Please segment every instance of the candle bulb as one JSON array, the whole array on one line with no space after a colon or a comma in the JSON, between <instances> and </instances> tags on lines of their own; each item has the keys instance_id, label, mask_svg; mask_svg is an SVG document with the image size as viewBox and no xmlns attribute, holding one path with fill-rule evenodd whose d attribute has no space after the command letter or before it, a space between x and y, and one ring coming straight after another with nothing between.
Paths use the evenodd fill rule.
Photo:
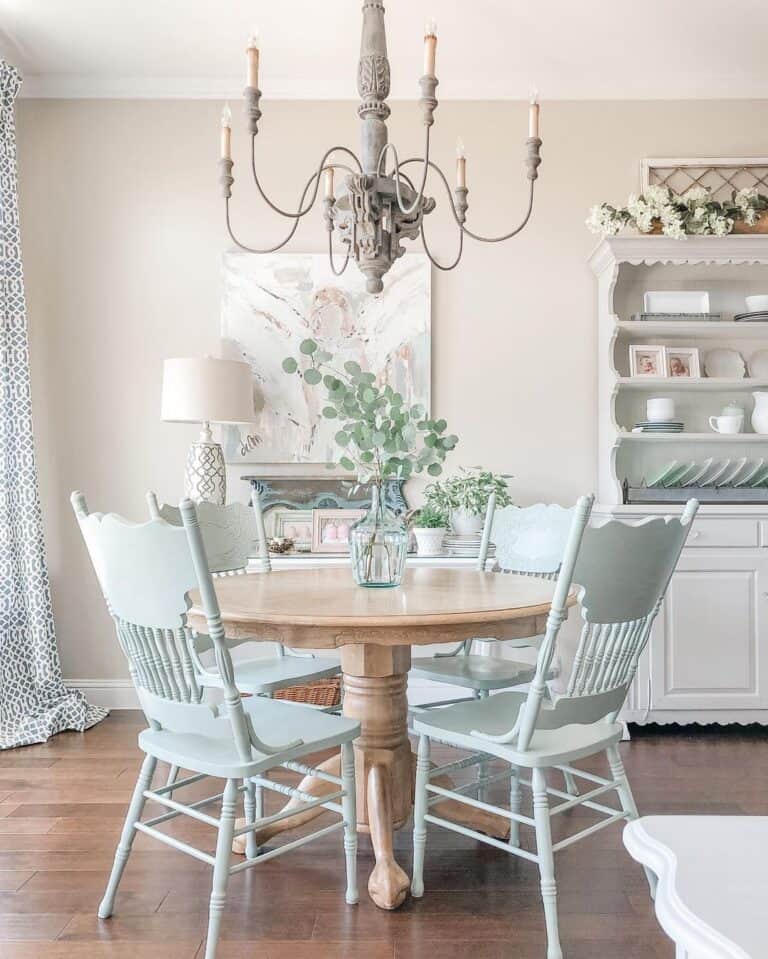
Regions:
<instances>
[{"instance_id":1,"label":"candle bulb","mask_svg":"<svg viewBox=\"0 0 768 959\"><path fill-rule=\"evenodd\" d=\"M333 199L334 195L334 167L327 167L325 170L325 184L324 191L326 199Z\"/></svg>"},{"instance_id":2,"label":"candle bulb","mask_svg":"<svg viewBox=\"0 0 768 959\"><path fill-rule=\"evenodd\" d=\"M456 171L456 184L457 188L466 188L466 156L464 142L458 137L456 151L457 156Z\"/></svg>"},{"instance_id":3,"label":"candle bulb","mask_svg":"<svg viewBox=\"0 0 768 959\"><path fill-rule=\"evenodd\" d=\"M259 39L258 32L256 29L249 38L246 51L247 59L247 76L246 85L249 87L258 88L259 56Z\"/></svg>"},{"instance_id":4,"label":"candle bulb","mask_svg":"<svg viewBox=\"0 0 768 959\"><path fill-rule=\"evenodd\" d=\"M221 159L231 159L231 126L232 114L228 103L226 103L222 111L221 118Z\"/></svg>"},{"instance_id":5,"label":"candle bulb","mask_svg":"<svg viewBox=\"0 0 768 959\"><path fill-rule=\"evenodd\" d=\"M529 127L528 134L529 138L539 138L539 96L538 91L534 89L531 93L529 103Z\"/></svg>"},{"instance_id":6,"label":"candle bulb","mask_svg":"<svg viewBox=\"0 0 768 959\"><path fill-rule=\"evenodd\" d=\"M425 76L435 77L435 66L437 35L437 27L435 19L430 19L425 26L423 72Z\"/></svg>"}]
</instances>

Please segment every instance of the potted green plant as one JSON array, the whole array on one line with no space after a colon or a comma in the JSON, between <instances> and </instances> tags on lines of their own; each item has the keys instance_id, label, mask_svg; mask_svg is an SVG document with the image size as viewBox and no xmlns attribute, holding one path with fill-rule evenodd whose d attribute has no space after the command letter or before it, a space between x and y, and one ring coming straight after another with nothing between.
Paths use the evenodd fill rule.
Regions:
<instances>
[{"instance_id":1,"label":"potted green plant","mask_svg":"<svg viewBox=\"0 0 768 959\"><path fill-rule=\"evenodd\" d=\"M307 386L325 390L324 418L338 423L335 441L339 453L337 463L346 470L355 471L359 482L371 487L371 508L365 517L353 525L350 532L350 552L355 580L359 585L372 587L395 586L401 582L409 535L403 519L386 506L382 486L390 478L407 479L415 473L427 472L432 477L440 476L447 453L458 444L458 436L446 434L447 421L428 418L422 406L406 404L403 396L388 384L379 384L374 373L363 370L357 361L348 360L338 367L331 353L321 349L313 339L306 339L299 345L300 358L288 357L282 363L285 374L301 376Z\"/></svg>"},{"instance_id":2,"label":"potted green plant","mask_svg":"<svg viewBox=\"0 0 768 959\"><path fill-rule=\"evenodd\" d=\"M442 551L443 541L448 525L448 516L444 511L429 504L427 504L417 512L412 521L412 530L417 542L417 554L422 555L436 555Z\"/></svg>"},{"instance_id":3,"label":"potted green plant","mask_svg":"<svg viewBox=\"0 0 768 959\"><path fill-rule=\"evenodd\" d=\"M503 508L511 503L507 482L511 474L497 474L479 467L469 468L460 468L460 473L445 480L430 484L425 490L425 497L428 504L449 515L454 533L458 535L471 535L481 532L488 503L492 493L496 493L496 507Z\"/></svg>"}]
</instances>

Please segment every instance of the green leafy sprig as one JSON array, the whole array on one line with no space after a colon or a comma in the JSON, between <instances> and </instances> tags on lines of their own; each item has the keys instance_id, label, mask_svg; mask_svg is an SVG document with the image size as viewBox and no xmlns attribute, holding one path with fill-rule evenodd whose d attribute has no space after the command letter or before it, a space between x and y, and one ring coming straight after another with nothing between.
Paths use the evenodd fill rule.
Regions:
<instances>
[{"instance_id":1,"label":"green leafy sprig","mask_svg":"<svg viewBox=\"0 0 768 959\"><path fill-rule=\"evenodd\" d=\"M503 508L512 502L509 494L507 481L511 474L496 474L478 467L470 469L460 468L459 474L450 477L446 480L428 485L424 491L427 504L448 514L453 510L463 510L474 515L481 514L486 510L492 492L496 494L496 508Z\"/></svg>"},{"instance_id":2,"label":"green leafy sprig","mask_svg":"<svg viewBox=\"0 0 768 959\"><path fill-rule=\"evenodd\" d=\"M388 384L378 385L375 374L363 370L355 360L347 360L339 370L334 367L334 356L311 339L304 339L299 346L300 358L286 357L281 365L286 374L301 376L304 382L311 387L322 387L326 392L326 405L321 409L324 419L339 421L335 441L339 449L338 464L347 470L356 472L360 483L380 483L389 478L407 479L415 473L427 472L432 477L440 476L447 453L455 448L459 441L457 435L446 434L447 424L445 419L430 419L421 405L407 405L402 395Z\"/></svg>"}]
</instances>

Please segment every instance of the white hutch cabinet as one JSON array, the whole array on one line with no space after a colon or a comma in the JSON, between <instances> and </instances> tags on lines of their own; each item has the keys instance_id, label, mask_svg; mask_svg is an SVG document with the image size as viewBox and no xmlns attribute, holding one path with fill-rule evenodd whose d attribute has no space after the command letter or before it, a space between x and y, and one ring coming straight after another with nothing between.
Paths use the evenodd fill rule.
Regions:
<instances>
[{"instance_id":1,"label":"white hutch cabinet","mask_svg":"<svg viewBox=\"0 0 768 959\"><path fill-rule=\"evenodd\" d=\"M598 366L599 464L597 521L613 516L630 520L682 510L677 505L626 505L623 484L637 488L670 461L747 459L768 461L768 436L751 432L752 390L768 388L768 378L704 378L703 360L707 350L722 346L740 351L746 362L758 350L768 348L768 322L734 322L733 315L745 311L744 296L768 292L768 236L689 237L678 241L659 236L621 236L602 240L589 261L598 281ZM724 502L702 505L622 716L629 722L692 723L768 723L768 488L764 489L765 501L734 505ZM629 344L699 347L702 360L702 379L630 377ZM645 290L708 290L712 311L723 315L720 321L648 321L631 319L642 312ZM682 434L632 434L633 424L645 418L646 399L661 395L675 398L676 417L686 423ZM709 430L708 419L733 399L745 408L747 433L719 435Z\"/></svg>"}]
</instances>

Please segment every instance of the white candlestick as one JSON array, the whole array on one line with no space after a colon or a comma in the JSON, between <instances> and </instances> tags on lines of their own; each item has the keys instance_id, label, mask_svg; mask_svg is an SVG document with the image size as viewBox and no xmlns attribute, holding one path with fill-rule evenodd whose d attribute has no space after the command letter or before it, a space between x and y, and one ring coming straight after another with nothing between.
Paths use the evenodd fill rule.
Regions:
<instances>
[{"instance_id":1,"label":"white candlestick","mask_svg":"<svg viewBox=\"0 0 768 959\"><path fill-rule=\"evenodd\" d=\"M437 30L436 21L433 19L428 21L425 28L423 72L424 76L435 76L436 45L437 41Z\"/></svg>"},{"instance_id":2,"label":"white candlestick","mask_svg":"<svg viewBox=\"0 0 768 959\"><path fill-rule=\"evenodd\" d=\"M463 142L460 137L457 141L456 154L457 154L456 173L456 184L457 188L466 188L466 154Z\"/></svg>"},{"instance_id":3,"label":"white candlestick","mask_svg":"<svg viewBox=\"0 0 768 959\"><path fill-rule=\"evenodd\" d=\"M328 167L325 171L325 196L328 200L334 197L334 167Z\"/></svg>"},{"instance_id":4,"label":"white candlestick","mask_svg":"<svg viewBox=\"0 0 768 959\"><path fill-rule=\"evenodd\" d=\"M226 103L222 111L221 118L221 135L220 146L222 159L231 159L231 111L228 103Z\"/></svg>"},{"instance_id":5,"label":"white candlestick","mask_svg":"<svg viewBox=\"0 0 768 959\"><path fill-rule=\"evenodd\" d=\"M259 42L258 31L255 31L249 38L246 51L247 59L247 76L246 85L250 87L258 88L259 58Z\"/></svg>"},{"instance_id":6,"label":"white candlestick","mask_svg":"<svg viewBox=\"0 0 768 959\"><path fill-rule=\"evenodd\" d=\"M529 130L528 134L529 138L539 138L539 112L540 108L538 90L533 90L530 97L529 106L529 121L528 126Z\"/></svg>"}]
</instances>

